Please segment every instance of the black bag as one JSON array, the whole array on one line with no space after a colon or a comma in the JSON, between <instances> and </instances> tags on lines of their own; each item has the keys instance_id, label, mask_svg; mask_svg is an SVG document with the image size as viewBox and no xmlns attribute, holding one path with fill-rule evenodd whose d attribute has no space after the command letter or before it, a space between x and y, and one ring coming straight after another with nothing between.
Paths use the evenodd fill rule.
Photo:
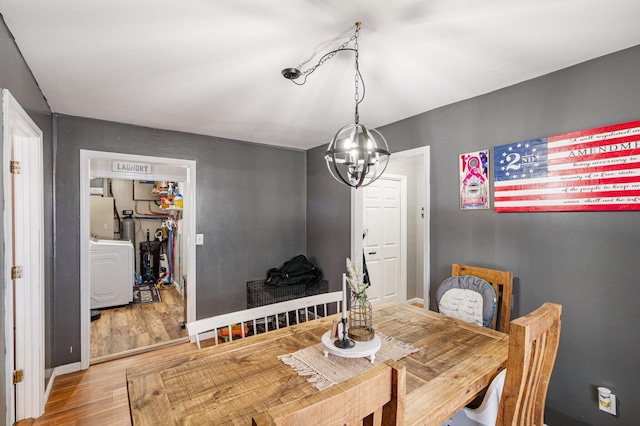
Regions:
<instances>
[{"instance_id":1,"label":"black bag","mask_svg":"<svg viewBox=\"0 0 640 426\"><path fill-rule=\"evenodd\" d=\"M316 267L303 255L299 255L284 263L281 268L273 268L268 271L266 283L271 285L282 286L297 284L305 284L319 281L322 276L322 272Z\"/></svg>"}]
</instances>

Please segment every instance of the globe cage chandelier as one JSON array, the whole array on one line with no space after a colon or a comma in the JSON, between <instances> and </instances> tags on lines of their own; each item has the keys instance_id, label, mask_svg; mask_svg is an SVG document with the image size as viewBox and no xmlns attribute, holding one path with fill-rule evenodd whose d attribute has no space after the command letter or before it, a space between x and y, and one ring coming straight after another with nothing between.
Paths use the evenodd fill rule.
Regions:
<instances>
[{"instance_id":1,"label":"globe cage chandelier","mask_svg":"<svg viewBox=\"0 0 640 426\"><path fill-rule=\"evenodd\" d=\"M355 55L355 116L354 123L345 126L338 130L329 145L325 154L326 164L333 177L338 181L352 187L357 188L367 186L379 178L383 173L388 165L390 154L386 140L379 131L359 123L359 115L358 108L365 96L365 84L359 69L359 60L358 39L361 23L356 21L354 35L339 47L323 55L316 64L304 71L299 71L303 66L316 56L316 52L296 68L287 68L281 71L283 76L299 86L305 84L307 77L326 61L342 51L353 51ZM359 83L362 83L362 97L359 96ZM330 43L345 37L341 35L326 44ZM301 82L293 81L300 77L304 77ZM354 41L353 47L348 46Z\"/></svg>"}]
</instances>

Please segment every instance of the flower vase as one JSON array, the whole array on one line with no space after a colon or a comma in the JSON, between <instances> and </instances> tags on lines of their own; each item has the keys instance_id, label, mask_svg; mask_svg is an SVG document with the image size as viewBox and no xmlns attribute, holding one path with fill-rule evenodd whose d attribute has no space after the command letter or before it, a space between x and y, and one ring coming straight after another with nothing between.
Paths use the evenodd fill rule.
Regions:
<instances>
[{"instance_id":1,"label":"flower vase","mask_svg":"<svg viewBox=\"0 0 640 426\"><path fill-rule=\"evenodd\" d=\"M363 292L361 296L352 294L350 302L348 337L356 341L369 341L373 339L375 335L372 320L372 308L371 304L367 299L366 293Z\"/></svg>"}]
</instances>

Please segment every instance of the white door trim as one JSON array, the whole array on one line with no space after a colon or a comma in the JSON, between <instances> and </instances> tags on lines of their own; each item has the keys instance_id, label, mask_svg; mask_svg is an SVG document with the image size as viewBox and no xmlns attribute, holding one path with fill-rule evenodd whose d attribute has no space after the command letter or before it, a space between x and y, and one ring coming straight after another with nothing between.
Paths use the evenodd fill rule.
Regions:
<instances>
[{"instance_id":1,"label":"white door trim","mask_svg":"<svg viewBox=\"0 0 640 426\"><path fill-rule=\"evenodd\" d=\"M186 264L187 282L187 315L186 322L194 321L196 317L196 237L196 161L96 151L80 150L80 258L81 280L81 311L80 315L81 327L81 369L89 369L90 361L90 277L89 244L90 226L89 217L90 177L104 177L109 178L155 180L184 180L184 200L183 217L185 224L183 231ZM103 169L99 171L99 175L92 176L91 165L91 159L110 161L117 160L183 167L186 173L186 177L148 174L115 172L110 170Z\"/></svg>"},{"instance_id":2,"label":"white door trim","mask_svg":"<svg viewBox=\"0 0 640 426\"><path fill-rule=\"evenodd\" d=\"M2 129L4 209L3 215L4 231L3 241L5 250L3 278L4 283L5 359L5 423L12 424L17 420L40 417L44 411L44 353L45 349L44 332L44 208L42 132L14 98L7 89L2 89ZM14 315L18 332L14 348L13 332L14 314L11 268L13 260L12 237L12 210L10 165L12 144L21 156L22 190L17 190L15 195L17 202L26 206L26 211L20 213L20 219L16 225L16 233L23 237L16 247L16 258L20 258L23 268L23 278L18 281L22 284L21 292L16 292L16 303L18 308ZM24 372L24 381L18 385L15 394L12 379L15 361ZM18 357L14 361L14 350ZM19 130L19 136L13 129Z\"/></svg>"},{"instance_id":3,"label":"white door trim","mask_svg":"<svg viewBox=\"0 0 640 426\"><path fill-rule=\"evenodd\" d=\"M423 235L424 245L424 254L423 258L424 270L423 293L424 305L428 310L429 304L430 278L430 146L424 146L417 148L398 152L391 155L390 161L401 158L405 158L419 156L423 156L424 178L424 199L425 219ZM351 192L351 259L359 259L358 254L362 252L363 207L363 199L362 192L352 187Z\"/></svg>"}]
</instances>

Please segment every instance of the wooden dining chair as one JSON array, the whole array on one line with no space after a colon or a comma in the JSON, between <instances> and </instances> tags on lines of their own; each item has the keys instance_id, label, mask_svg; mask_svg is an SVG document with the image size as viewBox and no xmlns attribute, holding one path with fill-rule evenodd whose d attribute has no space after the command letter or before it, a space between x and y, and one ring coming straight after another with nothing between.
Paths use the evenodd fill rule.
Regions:
<instances>
[{"instance_id":1,"label":"wooden dining chair","mask_svg":"<svg viewBox=\"0 0 640 426\"><path fill-rule=\"evenodd\" d=\"M308 425L321 426L348 425L370 425L399 426L404 424L404 416L406 389L406 368L396 361L386 361L353 378L324 390L305 396L300 399L272 407L253 417L253 426L304 426Z\"/></svg>"},{"instance_id":2,"label":"wooden dining chair","mask_svg":"<svg viewBox=\"0 0 640 426\"><path fill-rule=\"evenodd\" d=\"M502 371L490 385L496 392L488 392L482 404L476 409L464 408L447 423L452 426L534 426L543 426L545 401L550 378L558 349L561 324L561 305L546 302L541 307L529 314L511 322L509 337L509 347L506 374Z\"/></svg>"},{"instance_id":3,"label":"wooden dining chair","mask_svg":"<svg viewBox=\"0 0 640 426\"><path fill-rule=\"evenodd\" d=\"M509 333L509 326L511 318L512 299L513 289L513 273L509 271L504 271L459 264L452 264L452 276L459 276L468 275L478 277L490 283L494 290L497 298L496 307L496 311L490 328L500 331L504 333Z\"/></svg>"},{"instance_id":4,"label":"wooden dining chair","mask_svg":"<svg viewBox=\"0 0 640 426\"><path fill-rule=\"evenodd\" d=\"M561 305L547 302L533 312L512 322L509 334L509 350L507 364L507 372L498 417L497 424L502 426L513 425L543 425L545 404L547 391L559 344L561 324Z\"/></svg>"}]
</instances>

